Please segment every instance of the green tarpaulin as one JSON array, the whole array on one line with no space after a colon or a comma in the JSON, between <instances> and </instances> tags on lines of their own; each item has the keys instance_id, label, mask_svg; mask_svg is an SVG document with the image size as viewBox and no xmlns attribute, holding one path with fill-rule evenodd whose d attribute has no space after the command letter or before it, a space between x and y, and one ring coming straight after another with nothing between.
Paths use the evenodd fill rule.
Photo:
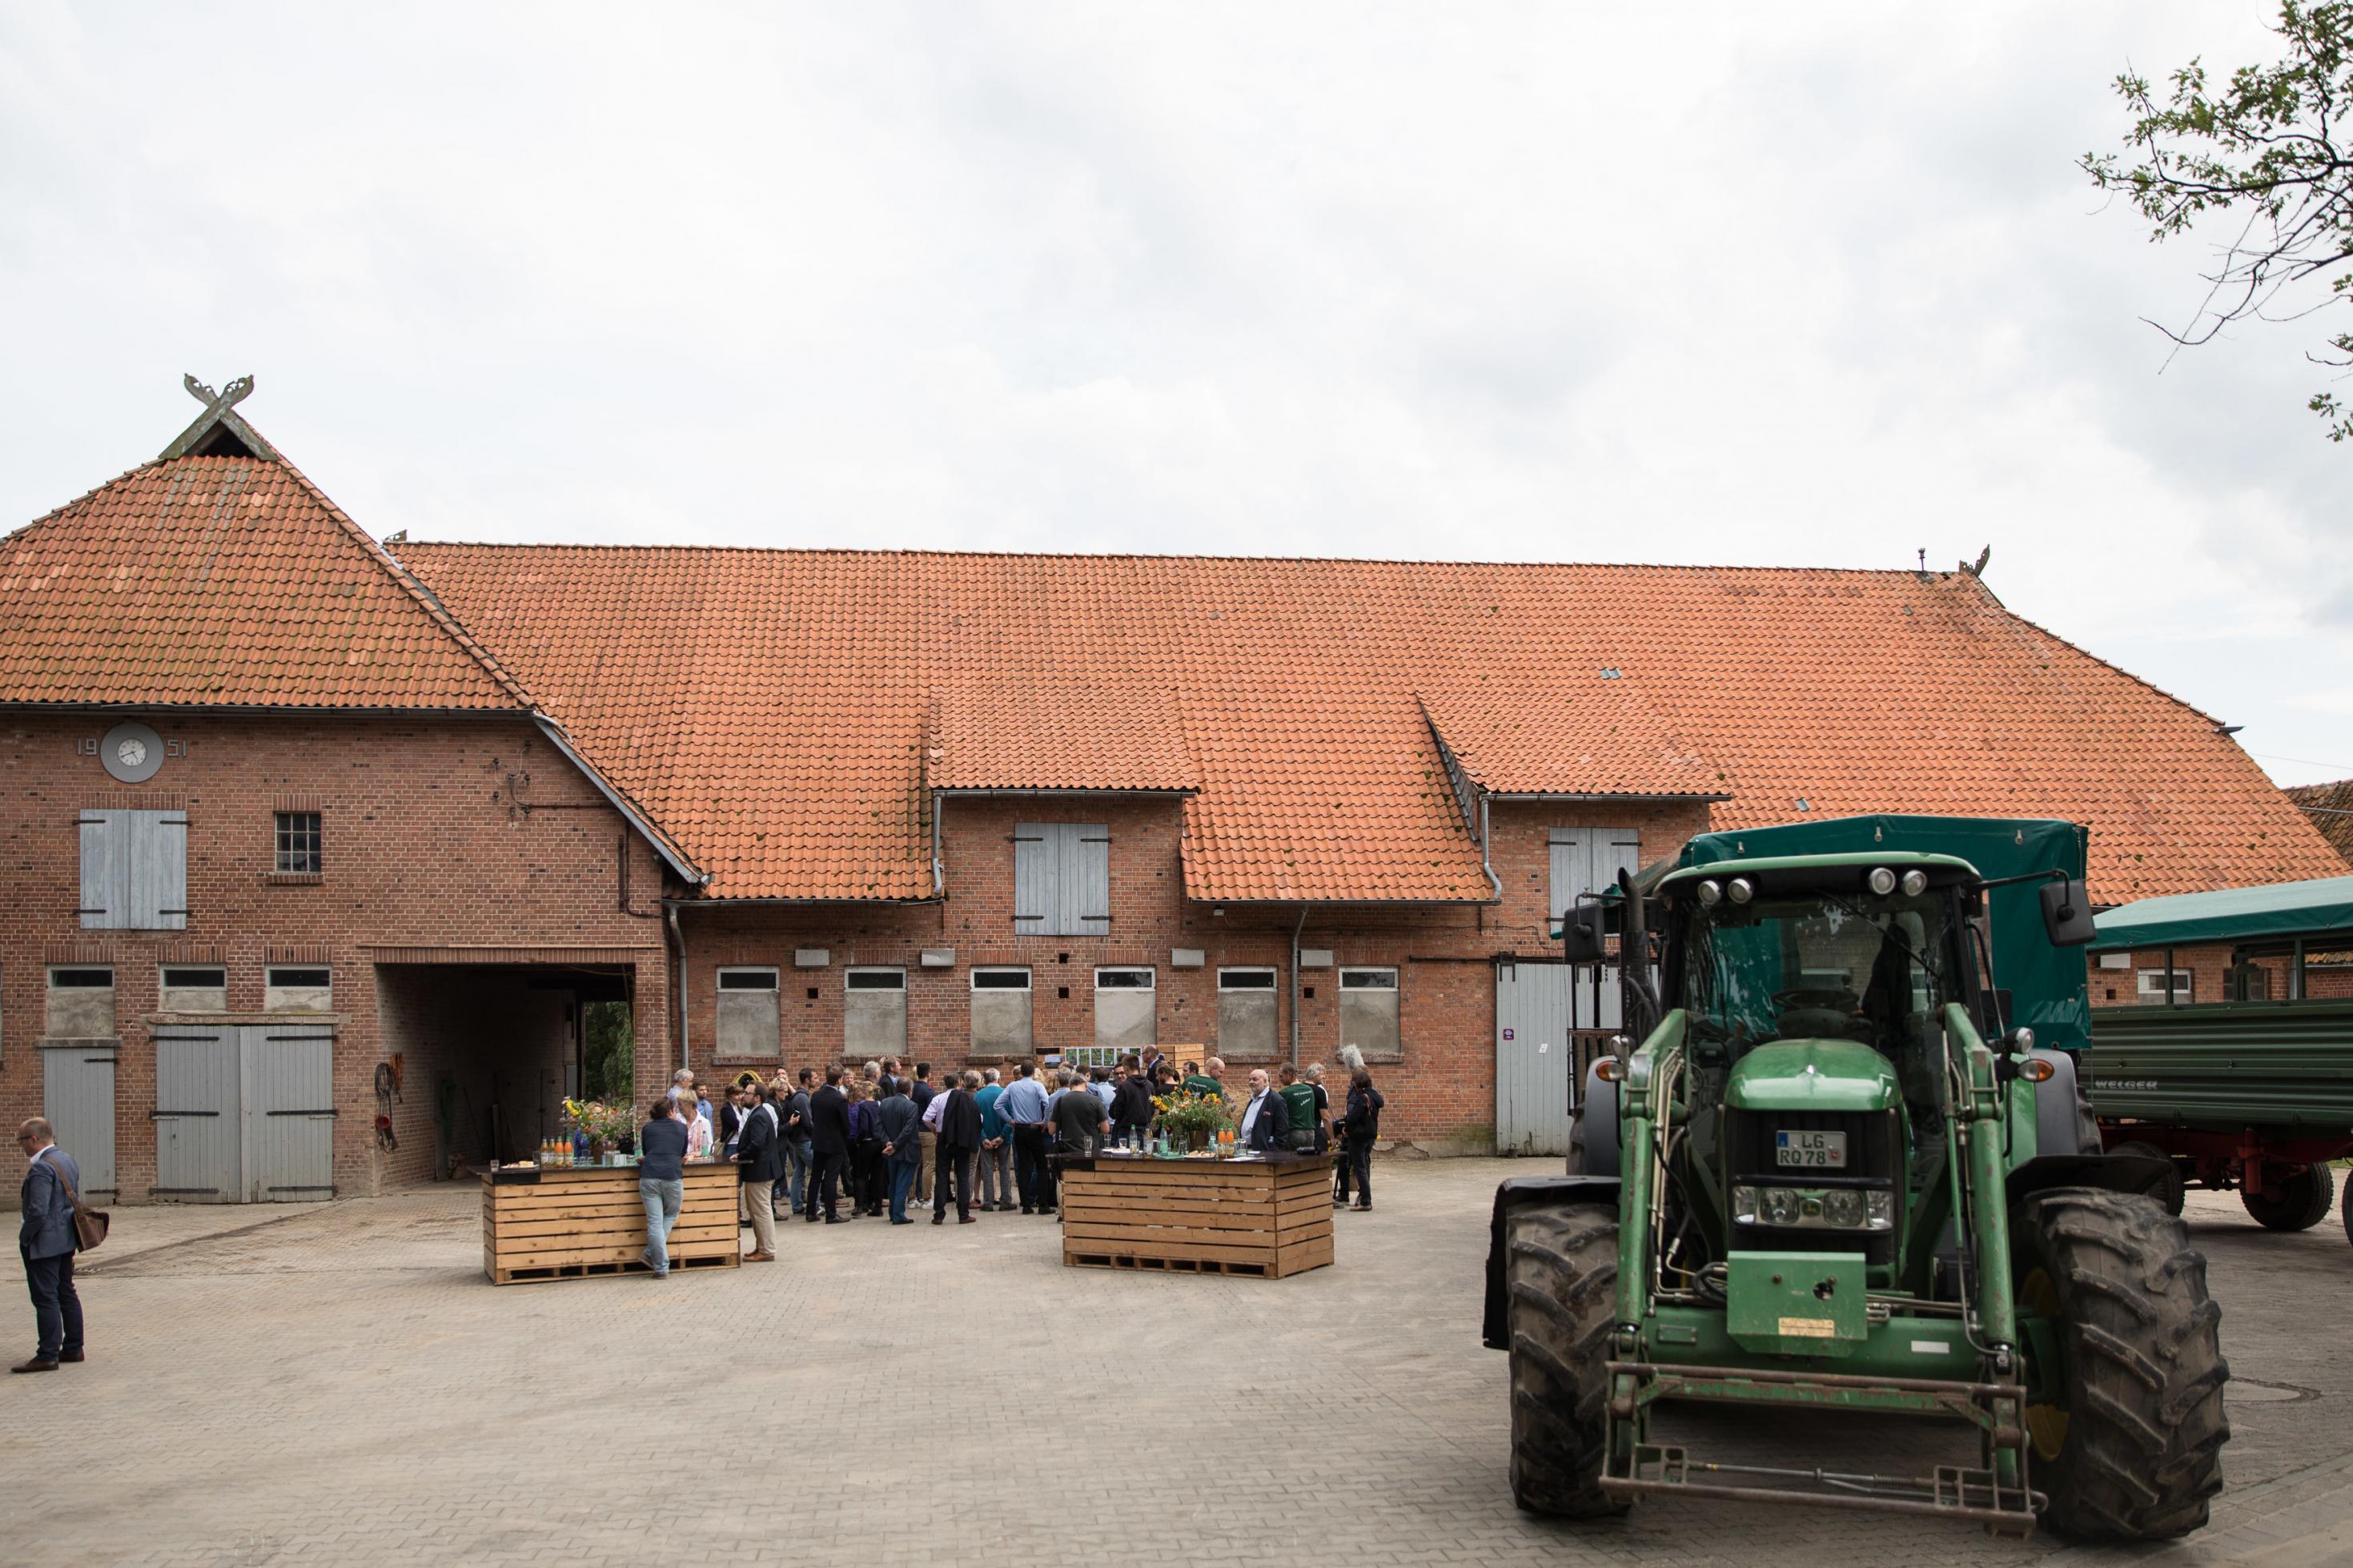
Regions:
<instances>
[{"instance_id":1,"label":"green tarpaulin","mask_svg":"<svg viewBox=\"0 0 2353 1568\"><path fill-rule=\"evenodd\" d=\"M2242 889L2153 898L2125 905L2097 917L2094 950L2147 949L2226 943L2327 933L2353 933L2353 876Z\"/></svg>"},{"instance_id":2,"label":"green tarpaulin","mask_svg":"<svg viewBox=\"0 0 2353 1568\"><path fill-rule=\"evenodd\" d=\"M2076 879L2085 875L2088 830L2071 823L2052 820L1873 816L1827 819L1697 836L1686 846L1676 865L1688 867L1762 857L1906 851L1959 857L1989 879L2058 871ZM2010 1022L2033 1028L2040 1046L2080 1050L2091 1037L2084 961L2081 950L2053 948L2043 927L2037 880L1993 889L1990 892L1994 984L2010 994Z\"/></svg>"}]
</instances>

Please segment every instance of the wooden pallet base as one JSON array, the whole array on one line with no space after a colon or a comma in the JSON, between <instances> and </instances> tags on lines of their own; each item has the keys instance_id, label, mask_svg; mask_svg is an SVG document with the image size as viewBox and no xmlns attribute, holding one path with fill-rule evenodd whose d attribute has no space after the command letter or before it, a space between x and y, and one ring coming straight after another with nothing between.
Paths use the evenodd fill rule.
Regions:
<instances>
[{"instance_id":1,"label":"wooden pallet base","mask_svg":"<svg viewBox=\"0 0 2353 1568\"><path fill-rule=\"evenodd\" d=\"M632 1259L622 1262L586 1263L531 1268L497 1268L491 1272L495 1284L505 1284L631 1274L650 1274L650 1268L640 1260ZM670 1268L673 1272L691 1269L721 1268L733 1266L733 1260L723 1257L671 1258Z\"/></svg>"},{"instance_id":2,"label":"wooden pallet base","mask_svg":"<svg viewBox=\"0 0 2353 1568\"><path fill-rule=\"evenodd\" d=\"M1066 1251L1063 1261L1068 1266L1198 1274L1230 1275L1264 1278L1270 1275L1270 1268L1262 1263L1230 1262L1202 1258L1173 1258L1122 1254L1089 1254Z\"/></svg>"}]
</instances>

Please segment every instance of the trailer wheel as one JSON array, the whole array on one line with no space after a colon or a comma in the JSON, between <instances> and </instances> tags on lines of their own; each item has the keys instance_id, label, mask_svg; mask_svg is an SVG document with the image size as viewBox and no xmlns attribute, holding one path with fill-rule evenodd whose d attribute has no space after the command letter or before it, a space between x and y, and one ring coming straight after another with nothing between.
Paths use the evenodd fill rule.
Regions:
<instances>
[{"instance_id":1,"label":"trailer wheel","mask_svg":"<svg viewBox=\"0 0 2353 1568\"><path fill-rule=\"evenodd\" d=\"M2299 1168L2293 1174L2270 1180L2261 1191L2242 1188L2241 1195L2246 1211L2266 1228L2278 1231L2301 1231L2313 1227L2327 1215L2332 1197L2332 1174L2328 1165L2317 1163Z\"/></svg>"},{"instance_id":2,"label":"trailer wheel","mask_svg":"<svg viewBox=\"0 0 2353 1568\"><path fill-rule=\"evenodd\" d=\"M1584 1205L1555 1209L1523 1208L1509 1215L1505 1232L1512 1401L1511 1485L1518 1507L1540 1514L1582 1518L1622 1513L1625 1508L1599 1487L1606 1452L1607 1358L1613 1321L1617 1271L1617 1223L1613 1208Z\"/></svg>"},{"instance_id":3,"label":"trailer wheel","mask_svg":"<svg viewBox=\"0 0 2353 1568\"><path fill-rule=\"evenodd\" d=\"M2034 1481L2050 1495L2044 1521L2069 1537L2111 1540L2160 1540L2179 1537L2207 1523L2210 1499L2221 1489L2220 1449L2230 1435L2221 1395L2229 1373L2217 1341L2220 1310L2207 1292L2204 1257L2189 1247L2186 1228L2150 1197L2096 1190L2058 1188L2028 1200L2015 1229L2017 1293L2029 1363L2027 1430L2035 1455Z\"/></svg>"},{"instance_id":4,"label":"trailer wheel","mask_svg":"<svg viewBox=\"0 0 2353 1568\"><path fill-rule=\"evenodd\" d=\"M2179 1167L2174 1165L2170 1155L2154 1144L2141 1142L2135 1142L2120 1145L2111 1152L2141 1156L2165 1161L2170 1173L2163 1192L2163 1201L2168 1212L2177 1218L2183 1214L2185 1205L2185 1184Z\"/></svg>"}]
</instances>

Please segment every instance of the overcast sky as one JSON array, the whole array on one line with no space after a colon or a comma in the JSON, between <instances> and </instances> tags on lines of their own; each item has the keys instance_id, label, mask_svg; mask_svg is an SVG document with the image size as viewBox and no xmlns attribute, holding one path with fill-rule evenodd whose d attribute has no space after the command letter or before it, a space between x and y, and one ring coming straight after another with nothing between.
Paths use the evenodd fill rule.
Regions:
<instances>
[{"instance_id":1,"label":"overcast sky","mask_svg":"<svg viewBox=\"0 0 2353 1568\"><path fill-rule=\"evenodd\" d=\"M2011 607L2219 716L2283 783L2353 775L2353 566L2343 503L2353 460L2301 406L2326 374L2302 360L2316 325L2254 327L2174 361L2142 315L2185 321L2200 297L2194 244L2157 247L2071 166L2123 129L2115 72L2267 57L2266 4L1448 5L612 6L88 5L0 1L0 528L29 519L153 455L196 412L178 377L259 379L244 412L371 532L453 539L1327 554L1899 567L1993 554L1986 579Z\"/></svg>"}]
</instances>

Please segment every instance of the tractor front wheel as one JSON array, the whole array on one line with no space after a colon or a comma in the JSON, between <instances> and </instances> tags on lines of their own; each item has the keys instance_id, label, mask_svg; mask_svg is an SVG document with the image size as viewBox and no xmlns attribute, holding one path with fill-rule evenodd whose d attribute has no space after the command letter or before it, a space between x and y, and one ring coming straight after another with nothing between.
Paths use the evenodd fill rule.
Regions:
<instances>
[{"instance_id":1,"label":"tractor front wheel","mask_svg":"<svg viewBox=\"0 0 2353 1568\"><path fill-rule=\"evenodd\" d=\"M1617 1276L1617 1222L1613 1208L1588 1205L1555 1209L1523 1208L1508 1215L1505 1233L1512 1415L1511 1483L1517 1506L1537 1514L1595 1518L1625 1510L1599 1486L1606 1453L1607 1359L1613 1325Z\"/></svg>"},{"instance_id":2,"label":"tractor front wheel","mask_svg":"<svg viewBox=\"0 0 2353 1568\"><path fill-rule=\"evenodd\" d=\"M2219 1310L2207 1292L2204 1257L2189 1247L2186 1228L2152 1198L2098 1190L2061 1188L2028 1200L2015 1226L2017 1300L2029 1352L2028 1434L2035 1454L2033 1482L2050 1496L2044 1521L2065 1536L2120 1541L2173 1539L2202 1526L2221 1483L2220 1449L2230 1435L2221 1398L2229 1370L2218 1345Z\"/></svg>"},{"instance_id":3,"label":"tractor front wheel","mask_svg":"<svg viewBox=\"0 0 2353 1568\"><path fill-rule=\"evenodd\" d=\"M2265 1228L2279 1231L2301 1231L2317 1225L2328 1214L2333 1194L2330 1166L2316 1163L2295 1169L2290 1175L2270 1177L2260 1191L2251 1187L2242 1189L2242 1206Z\"/></svg>"}]
</instances>

